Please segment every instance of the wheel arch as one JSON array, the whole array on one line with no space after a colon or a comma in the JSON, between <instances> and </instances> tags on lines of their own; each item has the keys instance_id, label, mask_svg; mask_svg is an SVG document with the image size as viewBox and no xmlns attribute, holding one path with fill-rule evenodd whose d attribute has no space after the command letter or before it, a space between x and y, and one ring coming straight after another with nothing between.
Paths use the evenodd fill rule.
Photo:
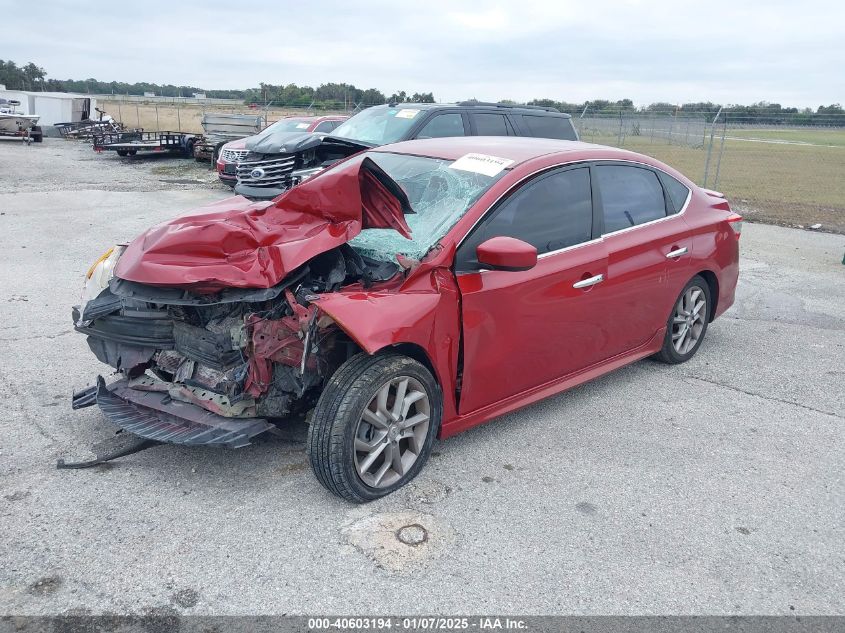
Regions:
<instances>
[{"instance_id":1,"label":"wheel arch","mask_svg":"<svg viewBox=\"0 0 845 633\"><path fill-rule=\"evenodd\" d=\"M395 352L409 357L423 365L431 374L435 381L442 390L442 385L437 372L426 350L421 346L415 343L407 342L402 342L382 347L373 354L388 352Z\"/></svg>"},{"instance_id":2,"label":"wheel arch","mask_svg":"<svg viewBox=\"0 0 845 633\"><path fill-rule=\"evenodd\" d=\"M702 277L708 285L710 292L711 304L708 316L708 322L712 322L714 319L717 312L719 297L719 284L717 276L713 271L705 269L698 272L696 275Z\"/></svg>"}]
</instances>

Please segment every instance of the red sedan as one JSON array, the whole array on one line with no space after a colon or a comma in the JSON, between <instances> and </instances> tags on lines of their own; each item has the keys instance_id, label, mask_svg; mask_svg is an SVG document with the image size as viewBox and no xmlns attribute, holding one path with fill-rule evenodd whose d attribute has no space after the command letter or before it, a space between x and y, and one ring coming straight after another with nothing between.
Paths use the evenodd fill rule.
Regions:
<instances>
[{"instance_id":1,"label":"red sedan","mask_svg":"<svg viewBox=\"0 0 845 633\"><path fill-rule=\"evenodd\" d=\"M238 197L154 228L124 248L111 250L93 266L74 322L98 357L122 372L122 379L75 394L74 407L97 404L116 425L151 441L238 446L300 414L309 414L308 452L319 482L333 493L360 503L386 495L414 478L428 459L435 436L442 439L646 357L677 364L690 359L702 344L709 324L733 304L738 274L738 242L742 223L721 194L706 190L657 160L623 150L575 142L510 137L468 137L409 141L356 154L270 202L251 204Z\"/></svg>"}]
</instances>

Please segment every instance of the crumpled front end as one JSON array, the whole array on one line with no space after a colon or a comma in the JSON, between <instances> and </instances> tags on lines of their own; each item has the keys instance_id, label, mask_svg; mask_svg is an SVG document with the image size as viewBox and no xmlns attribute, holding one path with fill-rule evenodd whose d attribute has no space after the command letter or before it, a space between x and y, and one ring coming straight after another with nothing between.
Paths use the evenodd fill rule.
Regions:
<instances>
[{"instance_id":1,"label":"crumpled front end","mask_svg":"<svg viewBox=\"0 0 845 633\"><path fill-rule=\"evenodd\" d=\"M230 288L208 295L182 289L151 286L113 277L96 297L73 310L75 330L85 334L90 348L100 361L112 367L120 378L110 384L99 378L97 385L74 395L74 409L96 404L113 424L138 436L159 442L221 445L235 448L246 445L253 436L271 430L291 417L301 416L314 406L325 380L356 349L342 330L312 302L321 294L351 283L384 281L397 274L398 266L367 262L346 245L313 258L274 287L245 289Z\"/></svg>"}]
</instances>

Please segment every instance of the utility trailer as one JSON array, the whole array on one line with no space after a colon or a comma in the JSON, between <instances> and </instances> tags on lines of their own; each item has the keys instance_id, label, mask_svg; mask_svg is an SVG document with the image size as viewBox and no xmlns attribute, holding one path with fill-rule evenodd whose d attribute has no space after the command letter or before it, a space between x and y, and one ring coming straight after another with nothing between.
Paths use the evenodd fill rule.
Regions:
<instances>
[{"instance_id":1,"label":"utility trailer","mask_svg":"<svg viewBox=\"0 0 845 633\"><path fill-rule=\"evenodd\" d=\"M141 130L99 134L93 136L93 148L96 152L109 151L114 151L120 156L133 156L140 152L165 152L190 157L194 155L194 147L199 136L195 134L168 131L154 132L145 132Z\"/></svg>"},{"instance_id":2,"label":"utility trailer","mask_svg":"<svg viewBox=\"0 0 845 633\"><path fill-rule=\"evenodd\" d=\"M194 146L194 155L197 160L208 160L215 162L222 146L229 141L236 140L254 135L261 131L265 125L265 117L260 115L248 114L204 113L201 123L204 133Z\"/></svg>"}]
</instances>

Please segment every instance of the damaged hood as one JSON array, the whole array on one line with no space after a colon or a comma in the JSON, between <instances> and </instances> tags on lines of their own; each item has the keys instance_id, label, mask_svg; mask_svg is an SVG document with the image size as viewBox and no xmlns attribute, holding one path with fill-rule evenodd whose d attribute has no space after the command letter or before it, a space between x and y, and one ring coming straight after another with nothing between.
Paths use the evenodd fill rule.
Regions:
<instances>
[{"instance_id":1,"label":"damaged hood","mask_svg":"<svg viewBox=\"0 0 845 633\"><path fill-rule=\"evenodd\" d=\"M412 212L406 193L369 157L359 155L291 189L271 202L253 203L242 197L231 198L204 208L201 213L183 217L157 225L132 241L118 262L114 275L121 279L155 286L188 287L200 292L212 292L225 288L269 288L279 283L288 274L315 256L348 242L365 228L392 228L409 239L411 233L403 215Z\"/></svg>"},{"instance_id":2,"label":"damaged hood","mask_svg":"<svg viewBox=\"0 0 845 633\"><path fill-rule=\"evenodd\" d=\"M322 136L307 132L294 132L286 131L274 132L271 128L266 131L245 140L245 148L252 152L265 154L286 153L297 153L320 145Z\"/></svg>"}]
</instances>

